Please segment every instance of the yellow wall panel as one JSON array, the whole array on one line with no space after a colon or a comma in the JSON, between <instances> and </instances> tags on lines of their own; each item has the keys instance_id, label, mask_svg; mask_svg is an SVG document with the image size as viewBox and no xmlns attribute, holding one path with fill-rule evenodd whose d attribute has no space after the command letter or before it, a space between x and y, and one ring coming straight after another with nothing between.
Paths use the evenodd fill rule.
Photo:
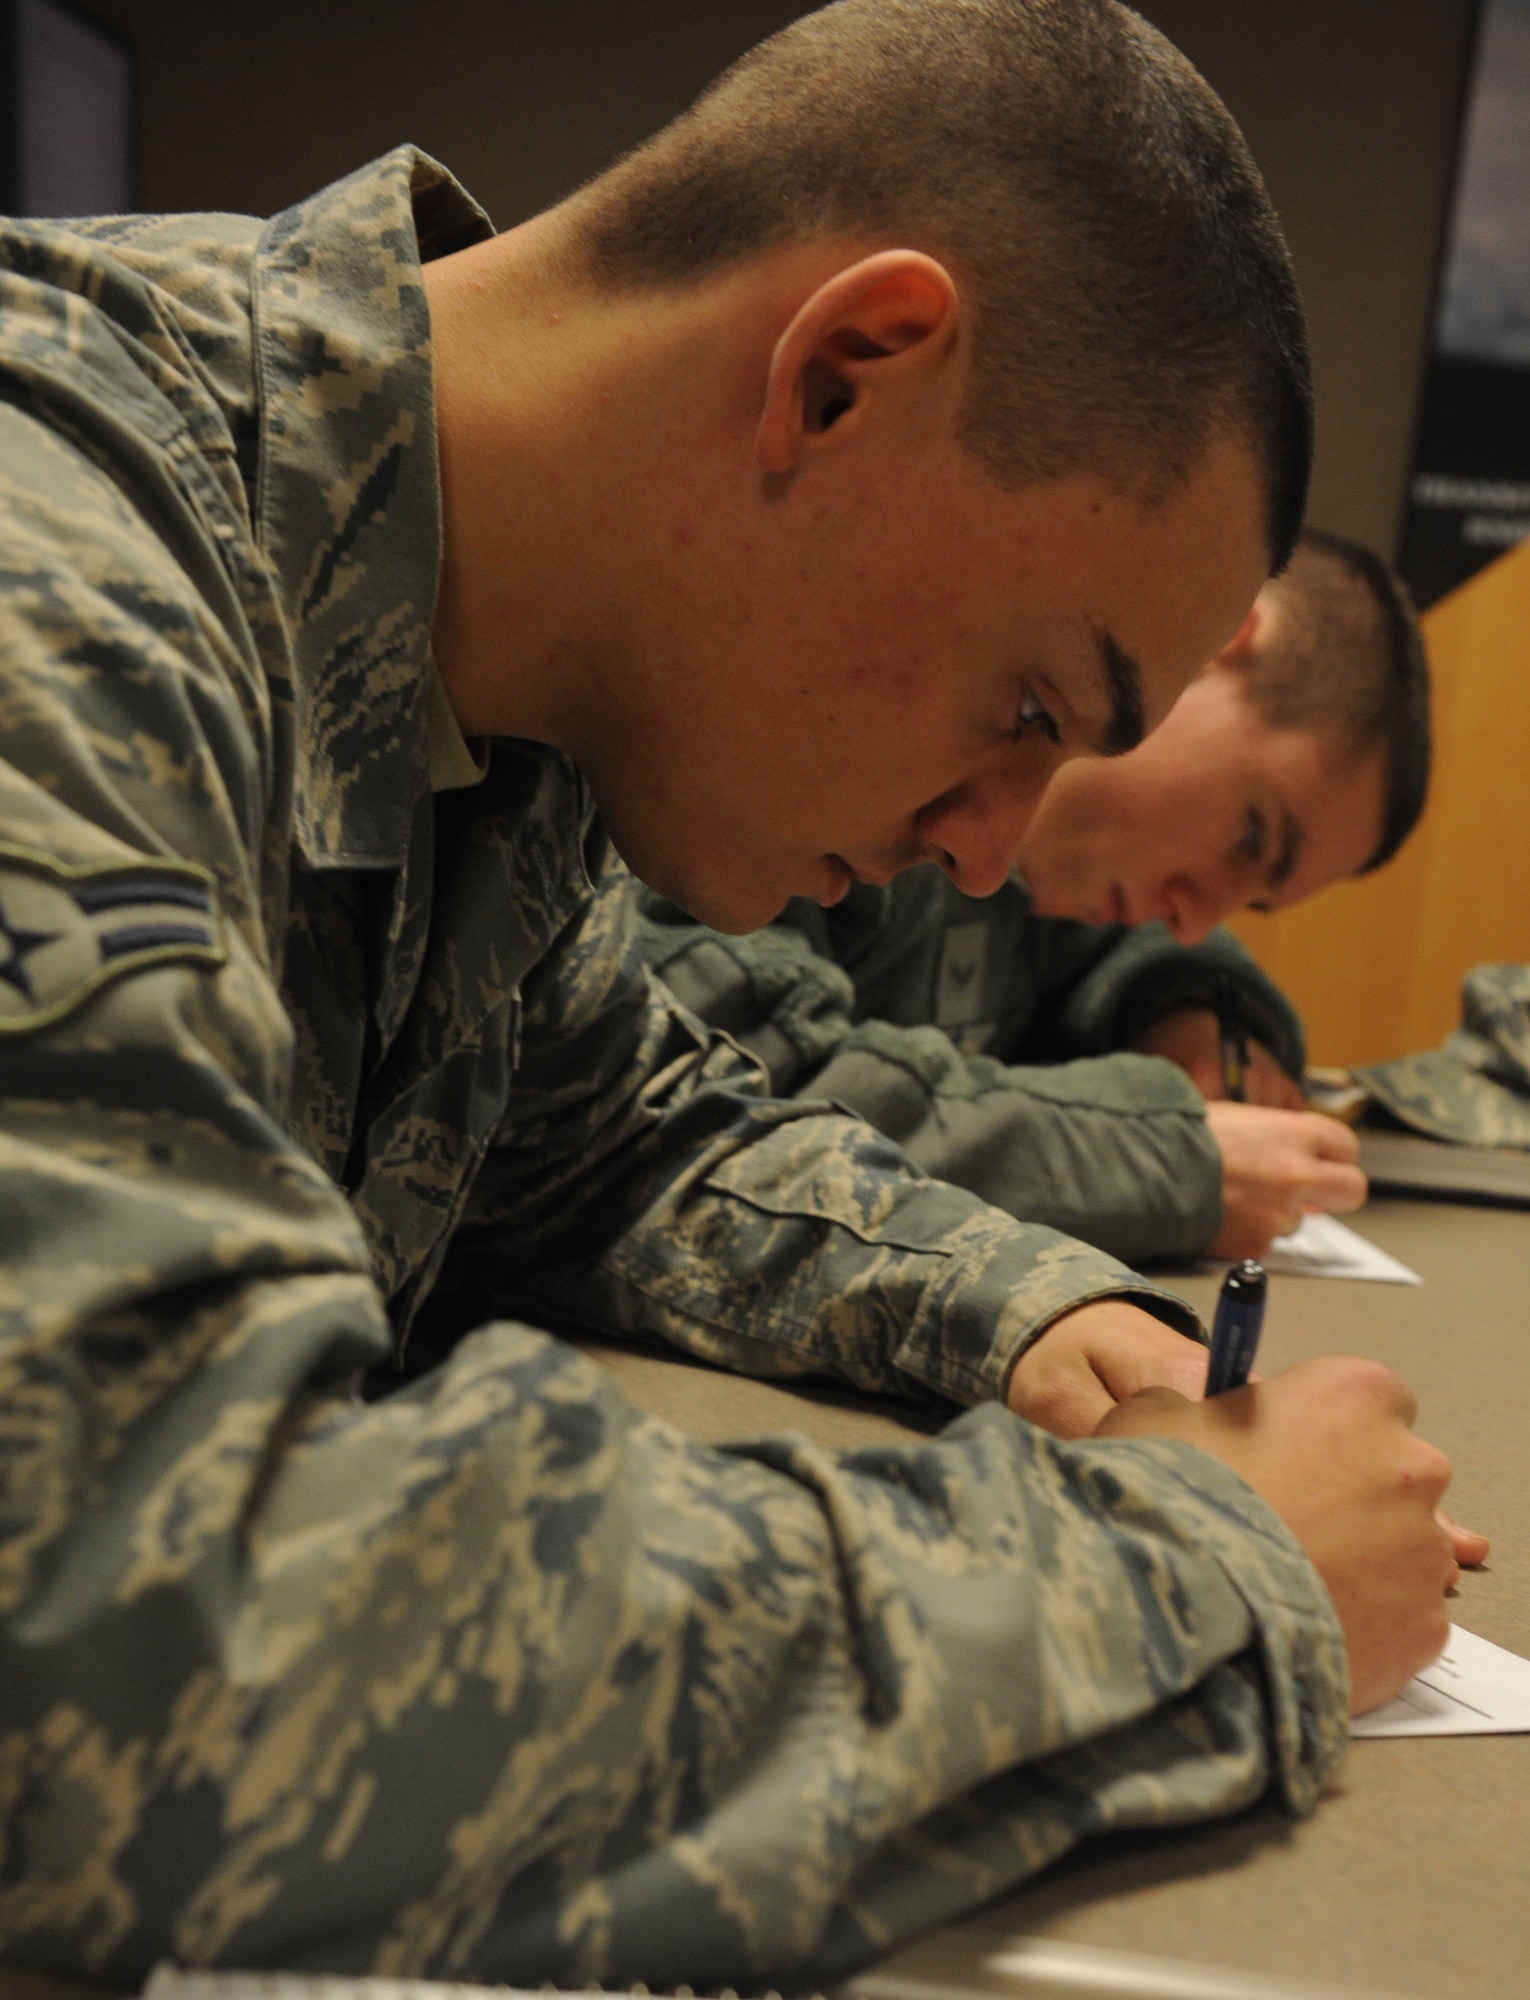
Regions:
<instances>
[{"instance_id":1,"label":"yellow wall panel","mask_svg":"<svg viewBox=\"0 0 1530 2000\"><path fill-rule=\"evenodd\" d=\"M1341 884L1293 910L1263 916L1248 911L1231 925L1295 1003L1307 1024L1312 1061L1340 1064L1383 1059L1437 1043L1457 1021L1460 978L1477 962L1530 959L1530 547L1529 542L1508 553L1431 609L1423 619L1434 685L1435 766L1430 801L1420 827L1393 863L1373 877Z\"/></svg>"}]
</instances>

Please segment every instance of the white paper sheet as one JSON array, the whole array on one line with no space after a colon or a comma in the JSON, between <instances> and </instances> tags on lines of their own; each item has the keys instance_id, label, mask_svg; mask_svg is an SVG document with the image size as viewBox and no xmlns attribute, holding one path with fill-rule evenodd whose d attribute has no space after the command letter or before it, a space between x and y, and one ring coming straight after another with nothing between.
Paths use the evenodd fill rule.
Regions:
<instances>
[{"instance_id":1,"label":"white paper sheet","mask_svg":"<svg viewBox=\"0 0 1530 2000\"><path fill-rule=\"evenodd\" d=\"M1395 1700L1351 1722L1352 1737L1426 1736L1530 1732L1530 1662L1452 1624L1447 1645L1437 1660L1412 1680Z\"/></svg>"},{"instance_id":2,"label":"white paper sheet","mask_svg":"<svg viewBox=\"0 0 1530 2000\"><path fill-rule=\"evenodd\" d=\"M1296 1232L1275 1240L1262 1260L1267 1270L1277 1274L1381 1281L1417 1285L1423 1282L1419 1275L1328 1213L1306 1214Z\"/></svg>"}]
</instances>

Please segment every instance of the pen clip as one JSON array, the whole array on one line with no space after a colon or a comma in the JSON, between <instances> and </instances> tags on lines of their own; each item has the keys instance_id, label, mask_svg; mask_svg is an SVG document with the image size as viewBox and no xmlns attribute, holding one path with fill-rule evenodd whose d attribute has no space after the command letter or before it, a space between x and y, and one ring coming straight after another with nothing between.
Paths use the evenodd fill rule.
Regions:
<instances>
[{"instance_id":1,"label":"pen clip","mask_svg":"<svg viewBox=\"0 0 1530 2000\"><path fill-rule=\"evenodd\" d=\"M1249 1062L1248 1031L1240 994L1228 975L1222 972L1218 976L1215 1004L1218 1026L1219 1049L1223 1094L1229 1101L1240 1102L1246 1101L1246 1078Z\"/></svg>"}]
</instances>

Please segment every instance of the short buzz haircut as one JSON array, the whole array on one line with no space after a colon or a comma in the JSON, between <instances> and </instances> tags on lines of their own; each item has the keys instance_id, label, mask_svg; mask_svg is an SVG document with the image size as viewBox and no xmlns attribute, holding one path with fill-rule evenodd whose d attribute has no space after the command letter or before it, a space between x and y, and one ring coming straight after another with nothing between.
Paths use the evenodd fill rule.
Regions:
<instances>
[{"instance_id":1,"label":"short buzz haircut","mask_svg":"<svg viewBox=\"0 0 1530 2000\"><path fill-rule=\"evenodd\" d=\"M576 246L595 282L609 289L684 284L770 246L830 236L910 245L950 259L970 287L972 367L960 438L996 481L1015 488L1087 470L1145 505L1156 504L1192 471L1215 434L1241 435L1262 467L1271 571L1288 561L1305 504L1313 435L1310 371L1302 311L1281 230L1258 170L1230 114L1188 61L1156 30L1117 0L840 0L791 24L738 61L684 114L575 197Z\"/></svg>"},{"instance_id":2,"label":"short buzz haircut","mask_svg":"<svg viewBox=\"0 0 1530 2000\"><path fill-rule=\"evenodd\" d=\"M1246 694L1266 722L1275 727L1308 730L1328 737L1350 758L1380 746L1387 771L1379 844L1359 873L1371 872L1393 856L1416 824L1426 802L1431 755L1429 670L1417 615L1404 584L1381 558L1363 545L1334 534L1305 531L1284 574L1268 586L1277 616L1270 640L1249 659Z\"/></svg>"}]
</instances>

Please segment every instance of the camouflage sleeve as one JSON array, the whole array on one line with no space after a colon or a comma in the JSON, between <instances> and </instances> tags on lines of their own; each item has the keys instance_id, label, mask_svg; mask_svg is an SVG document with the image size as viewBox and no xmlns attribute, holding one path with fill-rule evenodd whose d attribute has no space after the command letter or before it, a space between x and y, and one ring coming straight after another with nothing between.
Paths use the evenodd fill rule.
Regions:
<instances>
[{"instance_id":1,"label":"camouflage sleeve","mask_svg":"<svg viewBox=\"0 0 1530 2000\"><path fill-rule=\"evenodd\" d=\"M1163 925L1157 922L1122 932L1118 940L1059 1000L1051 1015L1051 1045L1062 1054L1080 1056L1129 1047L1137 1034L1175 1006L1214 1006L1220 981L1230 981L1239 997L1250 1031L1293 1077L1300 1079L1306 1059L1302 1024L1292 1004L1231 933L1219 927L1196 947L1178 946Z\"/></svg>"},{"instance_id":2,"label":"camouflage sleeve","mask_svg":"<svg viewBox=\"0 0 1530 2000\"><path fill-rule=\"evenodd\" d=\"M1015 1216L1081 1239L1126 1262L1189 1261L1201 1255L1222 1223L1222 1166L1199 1093L1177 1066L1161 1059L1124 1053L1038 1067L1006 1065L986 1056L963 1056L940 1030L867 1023L854 1030L815 1079L811 1089L856 1111L897 1142L924 1172L970 1190Z\"/></svg>"},{"instance_id":3,"label":"camouflage sleeve","mask_svg":"<svg viewBox=\"0 0 1530 2000\"><path fill-rule=\"evenodd\" d=\"M759 1068L683 1009L643 965L626 869L597 832L596 895L525 986L515 1098L484 1169L446 1282L485 1311L537 1309L589 1326L658 1337L725 1366L765 1375L830 1375L876 1393L939 1397L965 1404L1001 1394L1018 1355L1059 1316L1092 1298L1126 1296L1197 1338L1200 1324L1185 1303L1090 1246L1004 1214L964 1190L919 1174L892 1144L859 1119L816 1102L766 1099Z\"/></svg>"},{"instance_id":4,"label":"camouflage sleeve","mask_svg":"<svg viewBox=\"0 0 1530 2000\"><path fill-rule=\"evenodd\" d=\"M639 897L639 928L645 955L679 999L711 1024L723 1028L767 1065L773 1089L836 1102L870 1121L930 1176L965 1188L1014 1216L1089 1243L1128 1263L1199 1257L1220 1226L1222 1170L1200 1094L1176 1066L1157 1058L1122 1053L1044 1066L1016 1066L961 1052L939 1028L874 1021L852 1026L853 989L846 974L787 925L735 939L650 914L657 904Z\"/></svg>"},{"instance_id":5,"label":"camouflage sleeve","mask_svg":"<svg viewBox=\"0 0 1530 2000\"><path fill-rule=\"evenodd\" d=\"M760 1987L818 1983L1031 1873L1090 1833L1232 1812L1274 1787L1303 1810L1343 1755L1345 1657L1320 1585L1264 1506L1220 1467L1178 1444L1058 1444L989 1405L932 1441L834 1455L788 1435L715 1453L632 1411L598 1366L544 1335L506 1323L474 1334L416 1388L367 1406L325 1382L345 1356L333 1299L298 1277L246 1283L159 1322L160 1359L130 1373L121 1347L78 1378L69 1408L34 1367L24 1421L41 1482L59 1494L46 1530L5 1569L0 1787L5 1833L0 1952L136 1983L156 1960L538 1982Z\"/></svg>"}]
</instances>

